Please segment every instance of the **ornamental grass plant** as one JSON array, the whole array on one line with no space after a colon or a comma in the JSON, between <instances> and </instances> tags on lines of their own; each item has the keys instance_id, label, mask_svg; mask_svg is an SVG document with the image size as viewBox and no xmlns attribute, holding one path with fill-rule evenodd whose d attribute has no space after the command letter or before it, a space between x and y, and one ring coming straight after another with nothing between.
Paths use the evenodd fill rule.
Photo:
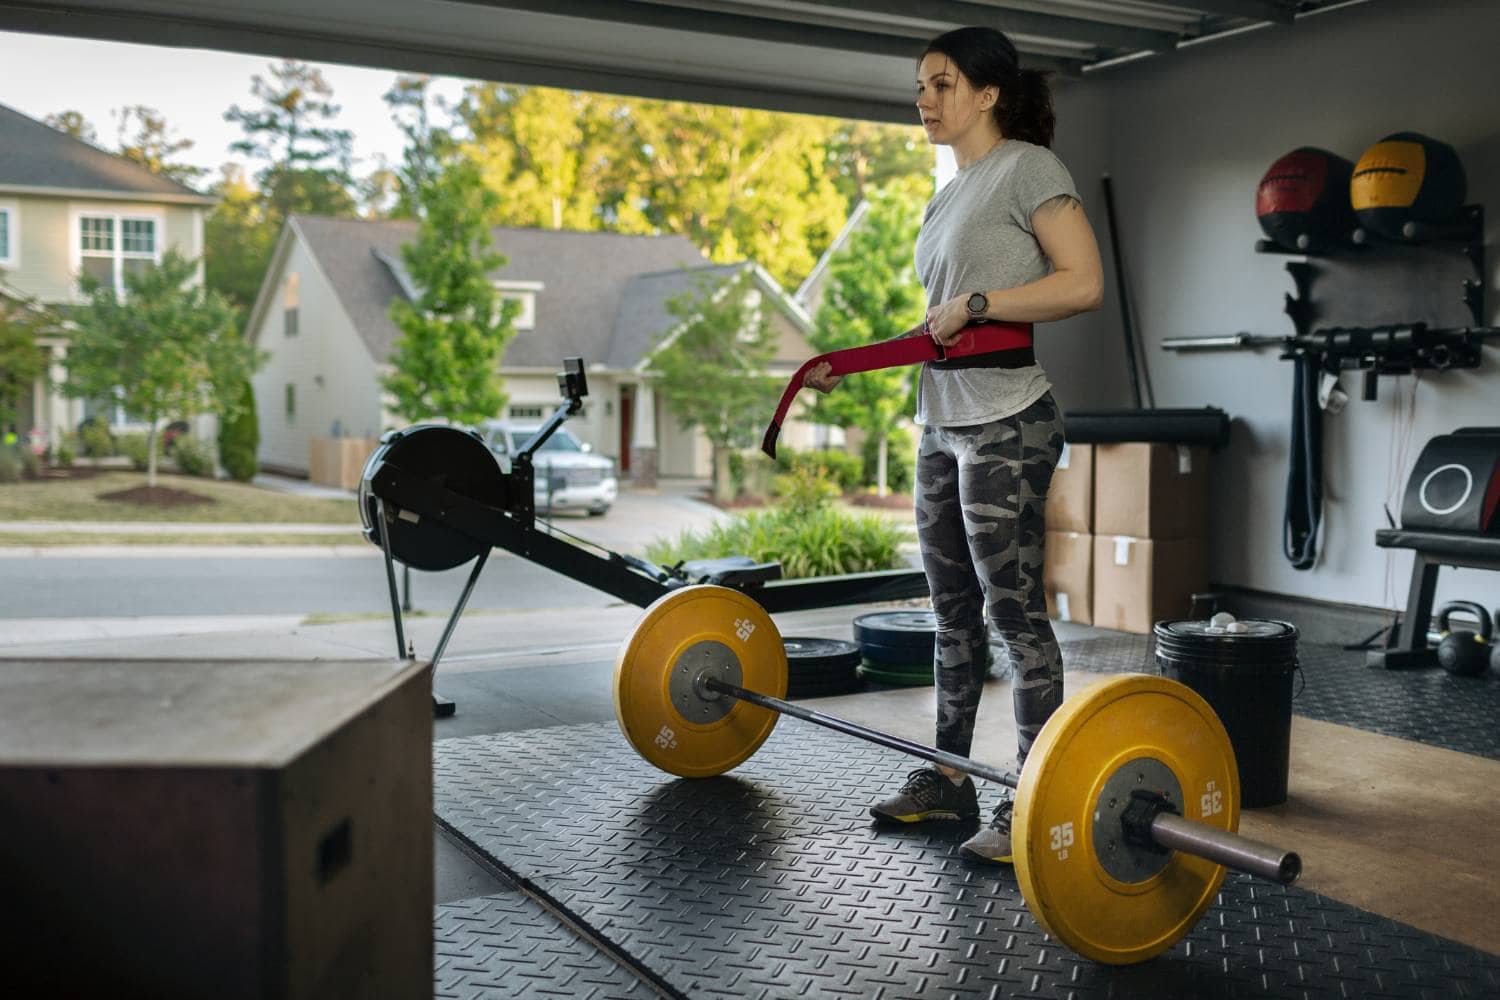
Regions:
<instances>
[{"instance_id":1,"label":"ornamental grass plant","mask_svg":"<svg viewBox=\"0 0 1500 1000\"><path fill-rule=\"evenodd\" d=\"M815 471L801 467L777 479L778 501L769 508L743 513L701 532L683 532L674 540L659 540L646 547L646 558L667 566L682 561L744 554L759 562L780 561L785 579L815 577L901 568L907 564L899 549L909 533L905 525L877 515L852 514L833 506L838 489Z\"/></svg>"}]
</instances>

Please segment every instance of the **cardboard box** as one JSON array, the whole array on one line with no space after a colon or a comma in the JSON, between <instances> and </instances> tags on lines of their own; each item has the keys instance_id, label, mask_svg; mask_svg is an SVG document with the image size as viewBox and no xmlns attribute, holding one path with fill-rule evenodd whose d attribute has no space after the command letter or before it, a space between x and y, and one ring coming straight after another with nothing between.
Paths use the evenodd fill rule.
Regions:
<instances>
[{"instance_id":1,"label":"cardboard box","mask_svg":"<svg viewBox=\"0 0 1500 1000\"><path fill-rule=\"evenodd\" d=\"M1065 444L1051 480L1045 507L1045 522L1047 531L1070 532L1088 534L1093 531L1095 461L1093 444L1072 445Z\"/></svg>"},{"instance_id":2,"label":"cardboard box","mask_svg":"<svg viewBox=\"0 0 1500 1000\"><path fill-rule=\"evenodd\" d=\"M0 854L0 934L18 960L6 968L6 994L17 997L238 998L431 997L433 988L432 706L428 666L420 661L16 660L0 661L0 814L6 817Z\"/></svg>"},{"instance_id":3,"label":"cardboard box","mask_svg":"<svg viewBox=\"0 0 1500 1000\"><path fill-rule=\"evenodd\" d=\"M1086 624L1093 623L1092 605L1094 542L1093 536L1085 533L1047 531L1045 540L1044 586L1049 617L1055 620Z\"/></svg>"},{"instance_id":4,"label":"cardboard box","mask_svg":"<svg viewBox=\"0 0 1500 1000\"><path fill-rule=\"evenodd\" d=\"M1094 539L1093 579L1093 625L1139 634L1150 634L1157 621L1187 619L1192 611L1192 595L1207 589L1205 541L1199 538L1170 539L1096 535Z\"/></svg>"},{"instance_id":5,"label":"cardboard box","mask_svg":"<svg viewBox=\"0 0 1500 1000\"><path fill-rule=\"evenodd\" d=\"M1094 535L1121 535L1142 538L1202 538L1208 532L1208 448L1136 442L1095 445L1094 466Z\"/></svg>"}]
</instances>

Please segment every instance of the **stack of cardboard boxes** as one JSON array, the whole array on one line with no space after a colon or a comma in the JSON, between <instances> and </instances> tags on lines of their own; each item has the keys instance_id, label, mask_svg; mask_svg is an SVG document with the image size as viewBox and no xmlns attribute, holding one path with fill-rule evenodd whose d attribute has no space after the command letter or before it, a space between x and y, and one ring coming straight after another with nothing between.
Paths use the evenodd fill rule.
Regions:
<instances>
[{"instance_id":1,"label":"stack of cardboard boxes","mask_svg":"<svg viewBox=\"0 0 1500 1000\"><path fill-rule=\"evenodd\" d=\"M1055 619L1142 634L1150 633L1156 621L1188 618L1194 594L1206 589L1208 454L1207 448L1133 442L1111 444L1066 446L1050 488L1046 508L1046 560L1044 579L1049 615Z\"/></svg>"}]
</instances>

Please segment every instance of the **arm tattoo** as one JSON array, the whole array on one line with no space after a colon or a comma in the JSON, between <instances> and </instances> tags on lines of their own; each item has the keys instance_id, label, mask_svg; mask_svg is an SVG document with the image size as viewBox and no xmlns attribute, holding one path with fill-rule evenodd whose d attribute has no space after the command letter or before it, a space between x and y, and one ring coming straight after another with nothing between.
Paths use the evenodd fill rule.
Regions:
<instances>
[{"instance_id":1,"label":"arm tattoo","mask_svg":"<svg viewBox=\"0 0 1500 1000\"><path fill-rule=\"evenodd\" d=\"M1068 194L1062 194L1049 199L1041 204L1032 215L1045 211L1060 212L1065 210L1076 211L1081 210L1081 204L1078 198Z\"/></svg>"}]
</instances>

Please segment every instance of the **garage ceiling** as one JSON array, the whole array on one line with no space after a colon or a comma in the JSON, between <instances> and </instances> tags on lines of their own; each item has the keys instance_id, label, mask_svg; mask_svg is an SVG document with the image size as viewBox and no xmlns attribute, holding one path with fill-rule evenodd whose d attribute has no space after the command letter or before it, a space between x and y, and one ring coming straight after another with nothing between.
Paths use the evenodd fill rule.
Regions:
<instances>
[{"instance_id":1,"label":"garage ceiling","mask_svg":"<svg viewBox=\"0 0 1500 1000\"><path fill-rule=\"evenodd\" d=\"M1352 0L1189 0L1173 4L1138 0L128 0L0 0L0 29L222 50L538 85L910 123L914 59L930 36L962 24L989 24L1013 36L1025 64L1071 77L1104 72L1126 60L1169 57L1174 49L1251 29L1294 30L1297 20Z\"/></svg>"}]
</instances>

